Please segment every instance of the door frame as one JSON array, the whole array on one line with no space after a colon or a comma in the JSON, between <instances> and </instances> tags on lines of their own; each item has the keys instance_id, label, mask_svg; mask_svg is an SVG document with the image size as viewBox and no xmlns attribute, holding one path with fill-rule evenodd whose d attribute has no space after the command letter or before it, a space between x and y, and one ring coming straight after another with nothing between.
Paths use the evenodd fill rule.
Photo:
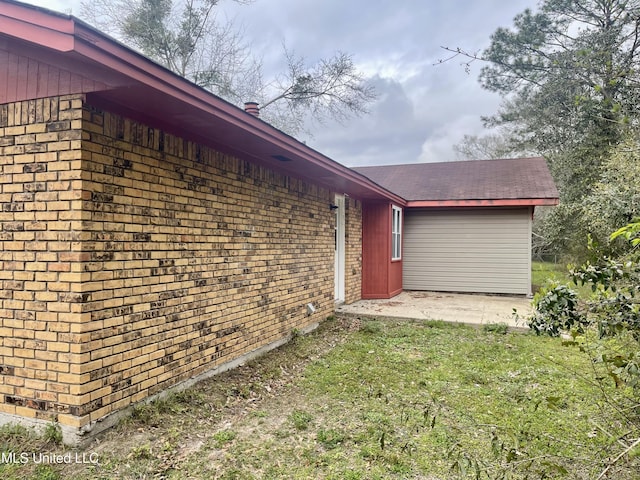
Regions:
<instances>
[{"instance_id":1,"label":"door frame","mask_svg":"<svg viewBox=\"0 0 640 480\"><path fill-rule=\"evenodd\" d=\"M335 194L334 201L334 212L336 216L335 221L335 238L334 273L334 298L336 303L344 303L345 299L346 245L346 220L345 209L346 203L345 196L341 194Z\"/></svg>"}]
</instances>

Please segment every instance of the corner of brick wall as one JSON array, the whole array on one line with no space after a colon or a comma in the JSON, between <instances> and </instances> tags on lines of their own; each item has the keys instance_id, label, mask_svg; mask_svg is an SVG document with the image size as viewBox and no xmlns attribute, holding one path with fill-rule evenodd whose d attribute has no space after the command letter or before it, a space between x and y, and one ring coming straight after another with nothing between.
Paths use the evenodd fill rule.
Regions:
<instances>
[{"instance_id":1,"label":"corner of brick wall","mask_svg":"<svg viewBox=\"0 0 640 480\"><path fill-rule=\"evenodd\" d=\"M0 282L2 286L0 297L0 414L38 420L55 421L67 426L79 427L85 421L73 412L83 400L76 391L81 380L74 368L88 357L81 352L84 341L82 326L86 318L78 304L83 298L82 282L88 278L76 262L82 255L83 232L81 153L83 96L72 95L0 105Z\"/></svg>"}]
</instances>

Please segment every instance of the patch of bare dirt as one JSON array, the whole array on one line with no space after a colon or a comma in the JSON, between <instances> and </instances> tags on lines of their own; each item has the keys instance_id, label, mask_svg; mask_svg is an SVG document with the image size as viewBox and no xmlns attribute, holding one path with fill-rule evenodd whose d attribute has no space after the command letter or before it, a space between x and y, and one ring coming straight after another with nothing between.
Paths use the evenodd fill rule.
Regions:
<instances>
[{"instance_id":1,"label":"patch of bare dirt","mask_svg":"<svg viewBox=\"0 0 640 480\"><path fill-rule=\"evenodd\" d=\"M307 337L296 338L289 343L247 364L202 382L184 392L171 396L166 401L135 408L132 416L116 427L100 435L84 450L98 453L112 474L120 478L164 478L166 472L180 469L184 463L199 455L219 432L232 429L238 437L270 436L281 428L287 415L278 415L297 403L296 381L300 378L306 366L346 340L350 333L361 329L360 319L341 317L325 322ZM144 463L146 470L142 477L137 473L127 474L128 463ZM222 447L206 453L217 458L226 454ZM70 472L80 478L93 478L85 472Z\"/></svg>"}]
</instances>

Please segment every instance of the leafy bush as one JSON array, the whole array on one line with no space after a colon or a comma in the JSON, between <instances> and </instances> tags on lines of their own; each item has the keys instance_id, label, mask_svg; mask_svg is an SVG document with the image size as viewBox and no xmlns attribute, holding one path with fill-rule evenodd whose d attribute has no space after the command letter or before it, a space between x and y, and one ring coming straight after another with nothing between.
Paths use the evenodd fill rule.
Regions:
<instances>
[{"instance_id":1,"label":"leafy bush","mask_svg":"<svg viewBox=\"0 0 640 480\"><path fill-rule=\"evenodd\" d=\"M577 293L567 286L556 282L551 282L546 285L535 295L533 300L534 312L533 316L529 320L529 326L538 334L547 334L553 336L558 336L562 330L566 331L576 328L578 332L583 332L587 321L583 314L580 311Z\"/></svg>"},{"instance_id":2,"label":"leafy bush","mask_svg":"<svg viewBox=\"0 0 640 480\"><path fill-rule=\"evenodd\" d=\"M606 408L612 424L625 425L629 432L624 438L611 438L621 444L622 452L612 459L599 478L604 478L623 463L629 468L637 468L638 458L637 451L640 445L640 337L640 221L635 221L610 235L611 242L623 239L628 243L625 254L616 259L597 255L594 262L587 262L580 267L571 271L571 276L576 285L589 285L593 294L587 299L580 299L575 291L564 285L552 283L543 288L534 298L534 313L529 320L529 326L538 334L557 336L564 332L572 333L573 341L567 342L577 346L591 357L594 367L595 381L601 383L603 395L602 402ZM606 386L613 379L618 395L606 395ZM600 371L601 366L604 370L604 375Z\"/></svg>"}]
</instances>

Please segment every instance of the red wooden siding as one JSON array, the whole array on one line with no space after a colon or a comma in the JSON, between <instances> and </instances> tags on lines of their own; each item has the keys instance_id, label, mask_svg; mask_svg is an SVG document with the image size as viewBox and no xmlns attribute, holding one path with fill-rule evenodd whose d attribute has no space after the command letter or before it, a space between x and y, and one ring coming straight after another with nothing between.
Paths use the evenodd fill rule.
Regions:
<instances>
[{"instance_id":1,"label":"red wooden siding","mask_svg":"<svg viewBox=\"0 0 640 480\"><path fill-rule=\"evenodd\" d=\"M403 261L401 260L391 261L389 268L388 285L389 298L401 293L403 288L402 286L403 282Z\"/></svg>"},{"instance_id":2,"label":"red wooden siding","mask_svg":"<svg viewBox=\"0 0 640 480\"><path fill-rule=\"evenodd\" d=\"M402 292L402 261L391 261L391 204L386 202L368 202L363 204L363 213L362 246L363 255L362 272L362 299L390 298Z\"/></svg>"},{"instance_id":3,"label":"red wooden siding","mask_svg":"<svg viewBox=\"0 0 640 480\"><path fill-rule=\"evenodd\" d=\"M69 71L59 67L22 55L16 54L0 48L0 104L39 98L76 93L85 93L107 89L107 85L103 83Z\"/></svg>"}]
</instances>

